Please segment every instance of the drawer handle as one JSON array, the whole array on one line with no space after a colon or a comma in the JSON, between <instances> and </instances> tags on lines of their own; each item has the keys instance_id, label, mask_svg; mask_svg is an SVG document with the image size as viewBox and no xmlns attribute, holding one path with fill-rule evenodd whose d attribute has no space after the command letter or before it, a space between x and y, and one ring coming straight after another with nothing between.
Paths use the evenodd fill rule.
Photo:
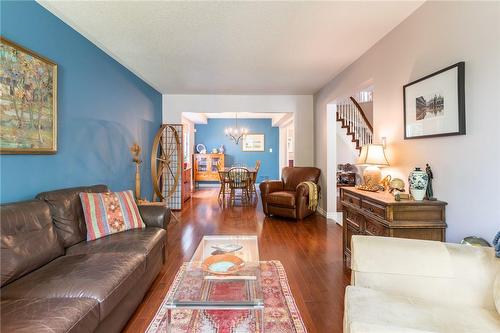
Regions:
<instances>
[{"instance_id":1,"label":"drawer handle","mask_svg":"<svg viewBox=\"0 0 500 333\"><path fill-rule=\"evenodd\" d=\"M371 207L369 207L368 210L373 213L374 211L375 210Z\"/></svg>"}]
</instances>

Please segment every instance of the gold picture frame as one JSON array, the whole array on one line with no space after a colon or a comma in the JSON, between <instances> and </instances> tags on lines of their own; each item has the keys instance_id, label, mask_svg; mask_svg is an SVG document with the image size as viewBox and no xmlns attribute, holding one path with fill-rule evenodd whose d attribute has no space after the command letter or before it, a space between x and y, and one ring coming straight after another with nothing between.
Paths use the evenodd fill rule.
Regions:
<instances>
[{"instance_id":1,"label":"gold picture frame","mask_svg":"<svg viewBox=\"0 0 500 333\"><path fill-rule=\"evenodd\" d=\"M0 154L55 154L57 150L57 64L50 60L1 36L0 37L0 58L1 62L0 73Z\"/></svg>"},{"instance_id":2,"label":"gold picture frame","mask_svg":"<svg viewBox=\"0 0 500 333\"><path fill-rule=\"evenodd\" d=\"M247 152L264 152L265 150L265 135L263 134L245 134L242 140L242 151Z\"/></svg>"}]
</instances>

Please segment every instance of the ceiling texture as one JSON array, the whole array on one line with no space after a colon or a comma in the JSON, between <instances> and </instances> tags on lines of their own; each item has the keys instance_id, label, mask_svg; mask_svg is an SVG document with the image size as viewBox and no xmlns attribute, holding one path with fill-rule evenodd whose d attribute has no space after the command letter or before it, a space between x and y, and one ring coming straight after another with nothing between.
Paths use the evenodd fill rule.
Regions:
<instances>
[{"instance_id":1,"label":"ceiling texture","mask_svg":"<svg viewBox=\"0 0 500 333\"><path fill-rule=\"evenodd\" d=\"M193 2L141 1L56 1L38 0L39 3L159 91L166 94L313 94L338 74L420 6L424 1L397 1L282 2Z\"/></svg>"}]
</instances>

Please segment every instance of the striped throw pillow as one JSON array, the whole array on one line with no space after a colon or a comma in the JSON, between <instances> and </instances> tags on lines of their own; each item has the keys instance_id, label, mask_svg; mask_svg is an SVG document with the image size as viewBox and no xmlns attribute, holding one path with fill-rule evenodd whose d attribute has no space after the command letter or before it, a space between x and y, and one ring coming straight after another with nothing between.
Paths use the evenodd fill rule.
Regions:
<instances>
[{"instance_id":1,"label":"striped throw pillow","mask_svg":"<svg viewBox=\"0 0 500 333\"><path fill-rule=\"evenodd\" d=\"M82 204L87 230L87 241L95 240L104 236L136 228L146 228L139 213L132 191L117 192L91 193L79 193Z\"/></svg>"}]
</instances>

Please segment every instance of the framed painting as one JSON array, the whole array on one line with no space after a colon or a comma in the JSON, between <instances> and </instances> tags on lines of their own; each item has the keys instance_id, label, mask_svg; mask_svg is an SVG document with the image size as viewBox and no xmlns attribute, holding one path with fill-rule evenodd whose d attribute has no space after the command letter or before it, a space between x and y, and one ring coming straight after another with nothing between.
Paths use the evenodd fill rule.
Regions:
<instances>
[{"instance_id":1,"label":"framed painting","mask_svg":"<svg viewBox=\"0 0 500 333\"><path fill-rule=\"evenodd\" d=\"M248 134L243 137L242 146L242 151L247 152L263 152L265 149L265 135L263 134Z\"/></svg>"},{"instance_id":2,"label":"framed painting","mask_svg":"<svg viewBox=\"0 0 500 333\"><path fill-rule=\"evenodd\" d=\"M465 62L460 62L410 83L403 86L404 108L404 139L413 139L466 134L465 101L465 87L464 83L465 75Z\"/></svg>"},{"instance_id":3,"label":"framed painting","mask_svg":"<svg viewBox=\"0 0 500 333\"><path fill-rule=\"evenodd\" d=\"M0 36L0 154L55 154L57 150L57 65L53 62Z\"/></svg>"}]
</instances>

